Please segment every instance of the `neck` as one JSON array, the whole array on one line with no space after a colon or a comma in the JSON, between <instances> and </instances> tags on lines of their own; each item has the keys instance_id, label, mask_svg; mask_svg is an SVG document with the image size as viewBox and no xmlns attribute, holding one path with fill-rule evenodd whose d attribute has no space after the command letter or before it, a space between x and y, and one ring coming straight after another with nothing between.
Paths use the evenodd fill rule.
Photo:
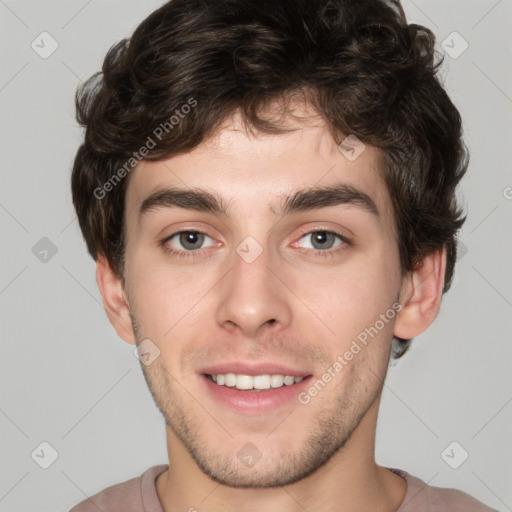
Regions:
<instances>
[{"instance_id":1,"label":"neck","mask_svg":"<svg viewBox=\"0 0 512 512\"><path fill-rule=\"evenodd\" d=\"M407 487L405 480L375 463L374 452L376 423L379 401L376 400L342 448L325 464L309 475L294 483L274 488L235 488L217 483L203 473L171 429L167 426L167 442L170 465L168 469L158 477L156 484L158 496L165 512L189 510L216 512L251 512L259 510L286 512L312 512L337 509L341 512L351 510L371 510L381 512L396 512L405 495Z\"/></svg>"}]
</instances>

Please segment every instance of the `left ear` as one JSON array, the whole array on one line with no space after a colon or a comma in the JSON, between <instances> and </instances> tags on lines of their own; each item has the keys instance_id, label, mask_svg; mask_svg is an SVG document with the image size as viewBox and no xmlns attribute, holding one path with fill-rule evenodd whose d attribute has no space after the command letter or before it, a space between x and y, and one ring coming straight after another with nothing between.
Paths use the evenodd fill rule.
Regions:
<instances>
[{"instance_id":1,"label":"left ear","mask_svg":"<svg viewBox=\"0 0 512 512\"><path fill-rule=\"evenodd\" d=\"M409 273L403 280L399 300L404 308L397 314L394 330L394 336L404 339L414 338L426 330L434 322L439 310L443 291L446 265L446 248L423 257L416 269Z\"/></svg>"}]
</instances>

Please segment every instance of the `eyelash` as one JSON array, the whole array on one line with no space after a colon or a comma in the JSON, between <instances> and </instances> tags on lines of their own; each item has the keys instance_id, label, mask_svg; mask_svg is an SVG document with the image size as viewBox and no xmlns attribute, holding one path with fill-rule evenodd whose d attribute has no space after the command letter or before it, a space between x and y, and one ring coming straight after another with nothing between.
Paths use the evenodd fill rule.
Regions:
<instances>
[{"instance_id":1,"label":"eyelash","mask_svg":"<svg viewBox=\"0 0 512 512\"><path fill-rule=\"evenodd\" d=\"M325 258L329 258L334 257L338 255L345 250L348 246L352 245L350 240L346 237L335 231L324 229L314 229L302 233L298 240L300 240L308 235L316 233L324 233L331 234L338 238L342 243L339 247L332 249L323 250L315 249L306 249L310 252L308 253Z\"/></svg>"},{"instance_id":2,"label":"eyelash","mask_svg":"<svg viewBox=\"0 0 512 512\"><path fill-rule=\"evenodd\" d=\"M352 245L350 240L337 232L323 229L316 229L302 233L299 240L307 236L318 232L332 234L339 238L343 244L335 249L322 250L314 249L308 249L313 255L328 258L332 257L345 250L347 245L348 246ZM199 250L185 251L180 251L172 248L166 243L174 237L183 233L192 233L201 234L208 236L206 233L196 230L183 230L172 234L159 242L160 247L161 246L165 253L181 258L193 258L199 256L200 248Z\"/></svg>"},{"instance_id":3,"label":"eyelash","mask_svg":"<svg viewBox=\"0 0 512 512\"><path fill-rule=\"evenodd\" d=\"M208 236L207 234L201 231L193 230L183 230L179 231L160 241L160 244L164 251L165 252L173 256L176 256L182 258L188 258L197 256L198 250L192 251L180 251L170 248L167 242L174 237L183 233L190 233L205 234L203 235Z\"/></svg>"}]
</instances>

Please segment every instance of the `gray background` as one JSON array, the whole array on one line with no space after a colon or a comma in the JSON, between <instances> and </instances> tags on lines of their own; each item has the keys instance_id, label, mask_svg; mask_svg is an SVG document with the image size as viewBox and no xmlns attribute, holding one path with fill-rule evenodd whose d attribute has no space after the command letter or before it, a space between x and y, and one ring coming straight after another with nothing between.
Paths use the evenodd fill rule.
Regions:
<instances>
[{"instance_id":1,"label":"gray background","mask_svg":"<svg viewBox=\"0 0 512 512\"><path fill-rule=\"evenodd\" d=\"M1 440L0 511L62 511L109 485L137 476L151 465L167 462L164 423L151 398L132 348L117 337L104 312L95 280L95 265L86 252L71 203L69 185L70 167L81 136L74 120L73 94L79 82L98 70L109 46L131 32L143 18L162 3L158 1L26 1L0 0L1 67L0 72L0 117L1 169L0 218L2 237L0 288L2 355L0 377L0 434ZM510 378L512 317L511 254L512 181L510 161L512 99L511 42L512 1L508 0L442 1L415 0L404 3L410 21L427 25L438 37L439 48L445 39L453 55L461 51L463 42L454 30L470 45L458 58L447 56L443 72L448 88L465 121L465 130L472 161L461 190L461 200L468 210L468 219L461 236L463 247L452 290L445 296L439 318L425 334L416 339L409 353L391 369L385 386L377 435L377 461L384 465L402 468L436 486L460 488L501 511L512 510L512 387ZM47 30L60 46L45 60L30 47L33 40L48 51L50 43L38 34ZM46 440L59 456L46 470L39 467L52 461L52 449L40 444ZM455 470L447 464L460 465L464 449L470 456Z\"/></svg>"}]
</instances>

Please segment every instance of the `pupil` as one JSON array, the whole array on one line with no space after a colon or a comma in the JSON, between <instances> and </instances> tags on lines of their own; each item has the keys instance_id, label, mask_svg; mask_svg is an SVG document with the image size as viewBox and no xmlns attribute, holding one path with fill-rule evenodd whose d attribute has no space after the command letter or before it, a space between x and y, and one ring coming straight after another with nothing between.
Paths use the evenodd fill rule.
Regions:
<instances>
[{"instance_id":1,"label":"pupil","mask_svg":"<svg viewBox=\"0 0 512 512\"><path fill-rule=\"evenodd\" d=\"M326 232L317 232L315 234L314 232L313 243L314 246L317 242L318 243L320 244L320 248L325 248L327 244L326 243L329 237L333 237L334 236L330 233Z\"/></svg>"},{"instance_id":2,"label":"pupil","mask_svg":"<svg viewBox=\"0 0 512 512\"><path fill-rule=\"evenodd\" d=\"M198 244L201 245L200 242L202 241L201 237L204 236L200 233L190 232L186 232L181 234L181 240L180 240L184 248L193 249L197 248L193 246ZM189 247L190 244L192 247Z\"/></svg>"}]
</instances>

